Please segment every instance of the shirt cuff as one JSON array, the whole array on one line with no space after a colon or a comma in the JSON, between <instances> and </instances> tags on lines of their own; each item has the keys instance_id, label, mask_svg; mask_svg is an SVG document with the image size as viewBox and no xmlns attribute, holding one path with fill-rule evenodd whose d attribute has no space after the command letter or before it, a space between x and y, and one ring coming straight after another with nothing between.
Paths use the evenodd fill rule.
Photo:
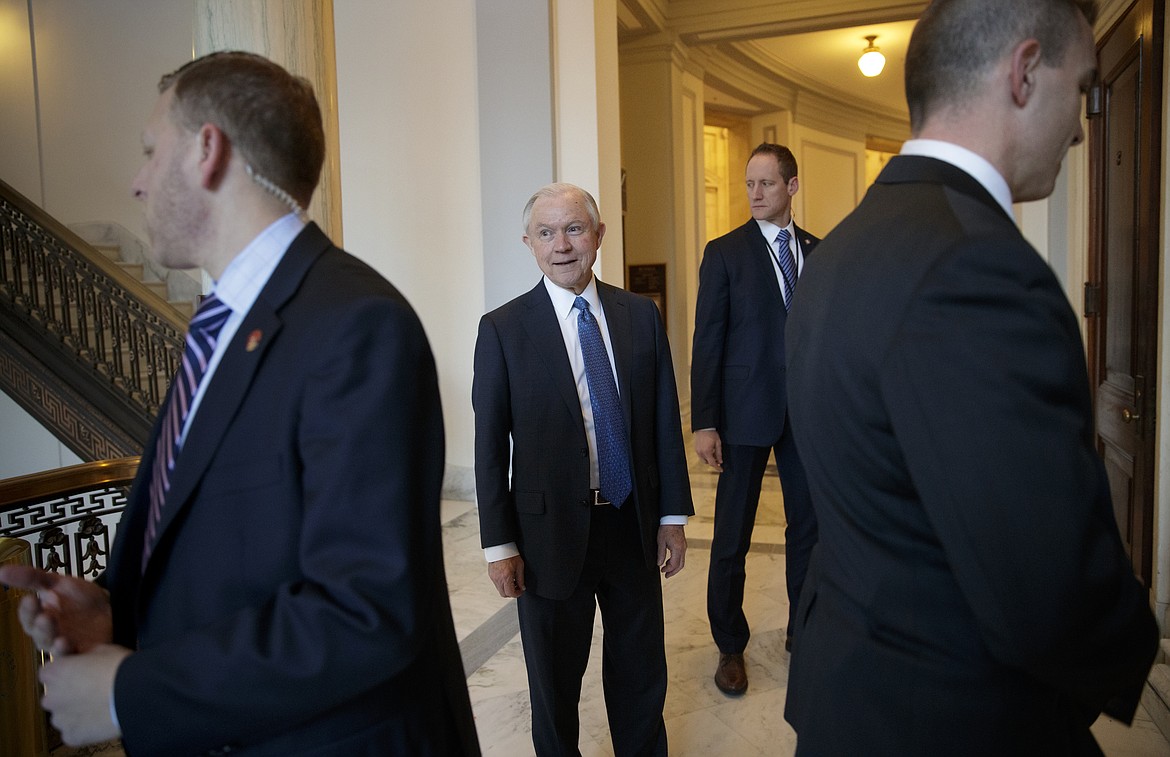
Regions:
<instances>
[{"instance_id":1,"label":"shirt cuff","mask_svg":"<svg viewBox=\"0 0 1170 757\"><path fill-rule=\"evenodd\" d=\"M685 526L688 522L688 516L684 515L667 515L660 518L660 525L680 525Z\"/></svg>"},{"instance_id":2,"label":"shirt cuff","mask_svg":"<svg viewBox=\"0 0 1170 757\"><path fill-rule=\"evenodd\" d=\"M509 543L485 548L484 553L486 561L490 563L518 556L520 554L517 546L514 541Z\"/></svg>"}]
</instances>

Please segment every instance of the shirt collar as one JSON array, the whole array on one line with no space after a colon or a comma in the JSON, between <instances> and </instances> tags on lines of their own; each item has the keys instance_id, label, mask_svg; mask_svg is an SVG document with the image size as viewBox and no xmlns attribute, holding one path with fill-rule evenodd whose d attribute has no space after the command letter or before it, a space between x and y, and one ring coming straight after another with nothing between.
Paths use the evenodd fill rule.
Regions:
<instances>
[{"instance_id":1,"label":"shirt collar","mask_svg":"<svg viewBox=\"0 0 1170 757\"><path fill-rule=\"evenodd\" d=\"M930 139L913 139L905 142L901 151L902 155L929 157L944 161L966 172L979 182L1005 211L1009 216L1013 216L1011 192L1006 180L990 162L973 151L953 143Z\"/></svg>"},{"instance_id":2,"label":"shirt collar","mask_svg":"<svg viewBox=\"0 0 1170 757\"><path fill-rule=\"evenodd\" d=\"M274 270L295 238L306 225L294 214L290 213L275 221L250 242L230 263L214 286L215 295L236 313L245 313L249 311Z\"/></svg>"},{"instance_id":3,"label":"shirt collar","mask_svg":"<svg viewBox=\"0 0 1170 757\"><path fill-rule=\"evenodd\" d=\"M564 320L572 314L577 295L570 290L560 287L544 276L543 281L550 297L556 313ZM584 298L589 304L591 312L597 313L600 308L600 302L596 284L596 276L591 276L589 282L580 296Z\"/></svg>"},{"instance_id":4,"label":"shirt collar","mask_svg":"<svg viewBox=\"0 0 1170 757\"><path fill-rule=\"evenodd\" d=\"M794 227L794 222L791 218L786 226L782 227L766 220L755 219L762 233L769 244L773 243L779 231L783 228L788 230L790 239L795 238Z\"/></svg>"}]
</instances>

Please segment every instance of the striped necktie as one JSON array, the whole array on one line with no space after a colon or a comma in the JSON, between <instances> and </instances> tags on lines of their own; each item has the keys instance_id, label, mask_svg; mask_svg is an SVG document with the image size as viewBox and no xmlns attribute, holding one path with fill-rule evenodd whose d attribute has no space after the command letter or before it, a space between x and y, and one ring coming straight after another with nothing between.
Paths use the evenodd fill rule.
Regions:
<instances>
[{"instance_id":1,"label":"striped necktie","mask_svg":"<svg viewBox=\"0 0 1170 757\"><path fill-rule=\"evenodd\" d=\"M219 333L231 314L231 309L212 294L203 300L191 321L185 341L185 347L180 366L173 383L169 400L162 411L163 415L155 449L155 455L149 489L149 512L143 546L142 565L143 571L157 540L162 511L182 442L182 434L194 396L205 374L216 345Z\"/></svg>"},{"instance_id":2,"label":"striped necktie","mask_svg":"<svg viewBox=\"0 0 1170 757\"><path fill-rule=\"evenodd\" d=\"M787 298L784 302L786 311L789 311L797 279L796 265L789 244L789 231L785 228L780 230L776 238L776 251L777 259L787 290Z\"/></svg>"}]
</instances>

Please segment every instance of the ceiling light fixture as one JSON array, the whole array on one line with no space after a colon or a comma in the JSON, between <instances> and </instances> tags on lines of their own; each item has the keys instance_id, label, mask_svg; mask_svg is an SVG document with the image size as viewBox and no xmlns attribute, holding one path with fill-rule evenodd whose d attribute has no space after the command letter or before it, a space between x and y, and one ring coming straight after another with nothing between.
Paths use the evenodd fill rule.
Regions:
<instances>
[{"instance_id":1,"label":"ceiling light fixture","mask_svg":"<svg viewBox=\"0 0 1170 757\"><path fill-rule=\"evenodd\" d=\"M865 38L869 44L864 50L858 61L858 66L864 76L872 78L878 76L884 68L886 60L885 57L874 43L878 35L866 35Z\"/></svg>"}]
</instances>

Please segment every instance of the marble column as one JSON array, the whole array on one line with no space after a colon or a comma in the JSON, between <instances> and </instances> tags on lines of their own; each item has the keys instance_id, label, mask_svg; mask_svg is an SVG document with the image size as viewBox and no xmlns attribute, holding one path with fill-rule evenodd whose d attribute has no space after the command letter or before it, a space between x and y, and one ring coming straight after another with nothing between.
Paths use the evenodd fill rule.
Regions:
<instances>
[{"instance_id":1,"label":"marble column","mask_svg":"<svg viewBox=\"0 0 1170 757\"><path fill-rule=\"evenodd\" d=\"M342 244L342 233L334 24L332 0L197 0L194 49L196 56L223 50L243 50L264 55L312 83L322 110L326 139L326 154L320 185L308 210L310 215L337 244Z\"/></svg>"},{"instance_id":2,"label":"marble column","mask_svg":"<svg viewBox=\"0 0 1170 757\"><path fill-rule=\"evenodd\" d=\"M693 335L699 264L705 240L706 194L703 169L704 90L702 69L692 58L690 50L673 35L655 35L622 46L620 63L621 135L623 167L626 172L625 252L627 265L666 264L665 318L680 396L689 397L690 352Z\"/></svg>"}]
</instances>

